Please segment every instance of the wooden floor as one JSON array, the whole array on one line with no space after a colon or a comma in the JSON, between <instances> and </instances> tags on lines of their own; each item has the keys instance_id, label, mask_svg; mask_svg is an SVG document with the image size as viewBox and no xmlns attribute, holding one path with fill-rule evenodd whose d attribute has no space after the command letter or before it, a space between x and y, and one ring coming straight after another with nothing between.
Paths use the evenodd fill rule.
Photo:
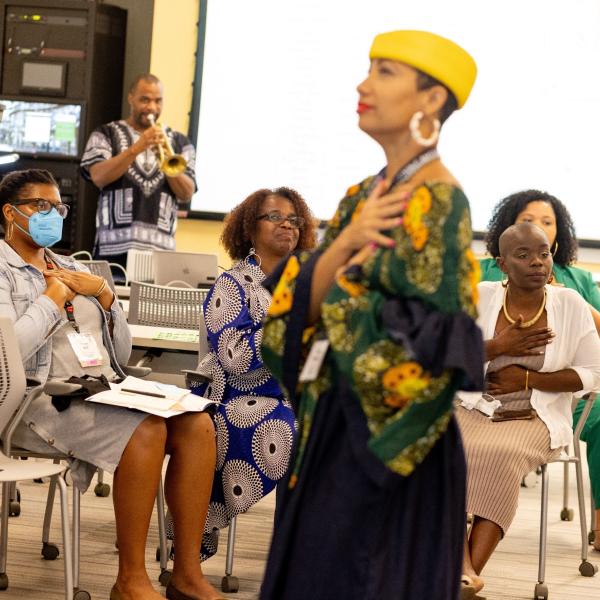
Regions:
<instances>
[{"instance_id":1,"label":"wooden floor","mask_svg":"<svg viewBox=\"0 0 600 600\"><path fill-rule=\"evenodd\" d=\"M62 556L56 561L43 561L40 555L41 527L47 484L26 483L21 485L22 513L20 517L10 519L10 531L8 561L9 589L0 593L0 599L62 600ZM493 557L484 574L487 582L485 593L488 600L516 600L532 598L537 572L537 550L540 485L522 489L519 511L513 526ZM561 523L559 516L562 500L562 471L560 465L551 465L549 538L546 579L552 600L600 600L600 576L585 578L579 575L579 534L578 521ZM113 545L115 537L111 498L98 498L90 491L82 499L82 539L81 588L89 591L94 600L106 600L116 575L117 555ZM228 596L240 600L249 600L257 598L271 531L274 499L272 494L239 518L234 573L240 580L240 592ZM205 563L204 569L215 585L219 585L224 569L226 534L222 538L219 554ZM157 580L159 569L154 555L157 542L156 524L153 520L148 544L147 562L152 579ZM53 526L53 540L60 542L59 523L57 518ZM600 553L591 551L590 560L600 565ZM573 506L576 499L572 477L571 483ZM431 568L435 570L435 556L432 556ZM333 589L330 600L338 600ZM59 515L58 505L55 512Z\"/></svg>"}]
</instances>

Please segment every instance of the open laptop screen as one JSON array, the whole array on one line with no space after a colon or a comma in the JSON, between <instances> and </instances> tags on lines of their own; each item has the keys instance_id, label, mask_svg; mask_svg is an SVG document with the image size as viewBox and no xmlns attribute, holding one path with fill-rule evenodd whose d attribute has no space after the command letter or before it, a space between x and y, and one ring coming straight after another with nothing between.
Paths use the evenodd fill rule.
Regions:
<instances>
[{"instance_id":1,"label":"open laptop screen","mask_svg":"<svg viewBox=\"0 0 600 600\"><path fill-rule=\"evenodd\" d=\"M218 276L217 255L196 253L165 251L155 250L153 255L154 283L158 285L177 284L185 283L195 288L212 286Z\"/></svg>"}]
</instances>

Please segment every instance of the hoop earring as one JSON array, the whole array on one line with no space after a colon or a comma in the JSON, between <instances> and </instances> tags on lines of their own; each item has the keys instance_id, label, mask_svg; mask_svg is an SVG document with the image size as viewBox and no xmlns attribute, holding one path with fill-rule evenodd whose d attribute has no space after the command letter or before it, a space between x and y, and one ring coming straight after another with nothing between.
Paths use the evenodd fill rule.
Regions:
<instances>
[{"instance_id":1,"label":"hoop earring","mask_svg":"<svg viewBox=\"0 0 600 600\"><path fill-rule=\"evenodd\" d=\"M5 229L5 234L4 238L6 242L9 242L12 238L13 234L14 226L13 222L7 222Z\"/></svg>"},{"instance_id":2,"label":"hoop earring","mask_svg":"<svg viewBox=\"0 0 600 600\"><path fill-rule=\"evenodd\" d=\"M554 275L555 274L551 273L548 279L547 284L552 284L552 283L554 280Z\"/></svg>"},{"instance_id":3,"label":"hoop earring","mask_svg":"<svg viewBox=\"0 0 600 600\"><path fill-rule=\"evenodd\" d=\"M555 239L555 243L554 250L552 252L553 257L555 257L559 246L557 241Z\"/></svg>"},{"instance_id":4,"label":"hoop earring","mask_svg":"<svg viewBox=\"0 0 600 600\"><path fill-rule=\"evenodd\" d=\"M261 257L257 254L255 248L251 247L249 251L249 253L245 259L244 259L247 265L249 266L251 265L250 260L251 257L255 257L255 259L259 268L261 267L262 261Z\"/></svg>"},{"instance_id":5,"label":"hoop earring","mask_svg":"<svg viewBox=\"0 0 600 600\"><path fill-rule=\"evenodd\" d=\"M409 127L411 135L414 141L421 146L426 147L432 146L438 141L441 124L438 118L433 118L433 130L429 138L424 138L420 131L420 127L424 114L422 111L418 111L413 114L409 123Z\"/></svg>"}]
</instances>

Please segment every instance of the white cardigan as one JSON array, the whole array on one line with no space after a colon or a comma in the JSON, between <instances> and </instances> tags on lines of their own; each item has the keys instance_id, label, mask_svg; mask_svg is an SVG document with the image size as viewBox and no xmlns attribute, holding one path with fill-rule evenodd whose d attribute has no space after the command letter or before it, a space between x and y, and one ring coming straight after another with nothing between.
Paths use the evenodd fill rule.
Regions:
<instances>
[{"instance_id":1,"label":"white cardigan","mask_svg":"<svg viewBox=\"0 0 600 600\"><path fill-rule=\"evenodd\" d=\"M546 306L548 327L555 333L555 337L551 343L547 345L541 372L552 372L569 368L577 372L584 388L574 395L580 397L589 392L600 390L600 340L588 305L578 293L568 288L546 285L547 301ZM531 404L550 432L550 445L552 449L568 445L572 439L572 402L573 394L569 392L556 393L532 389ZM504 290L500 282L482 282L478 284L479 296L478 308L479 314L477 322L483 333L484 340L492 339L503 300ZM459 397L472 404L473 394L459 392ZM488 369L489 361L484 368Z\"/></svg>"}]
</instances>

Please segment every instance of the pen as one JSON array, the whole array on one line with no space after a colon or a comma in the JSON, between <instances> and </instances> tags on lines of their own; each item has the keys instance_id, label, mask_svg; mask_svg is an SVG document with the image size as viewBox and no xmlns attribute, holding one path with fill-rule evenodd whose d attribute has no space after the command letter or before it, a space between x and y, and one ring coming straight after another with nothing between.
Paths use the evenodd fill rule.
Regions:
<instances>
[{"instance_id":1,"label":"pen","mask_svg":"<svg viewBox=\"0 0 600 600\"><path fill-rule=\"evenodd\" d=\"M126 393L140 394L142 395L154 397L159 398L166 398L166 396L162 394L146 391L137 390L131 389L121 388L120 391Z\"/></svg>"}]
</instances>

